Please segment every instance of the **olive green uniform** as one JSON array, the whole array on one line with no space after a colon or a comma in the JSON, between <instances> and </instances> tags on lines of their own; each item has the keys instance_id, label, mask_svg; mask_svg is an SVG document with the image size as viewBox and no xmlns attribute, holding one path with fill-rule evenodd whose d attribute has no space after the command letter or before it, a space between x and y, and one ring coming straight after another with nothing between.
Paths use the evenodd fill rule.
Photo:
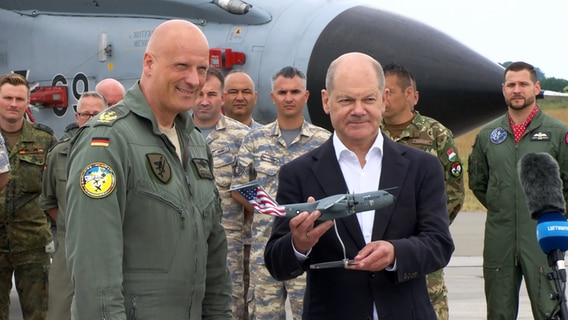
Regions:
<instances>
[{"instance_id":1,"label":"olive green uniform","mask_svg":"<svg viewBox=\"0 0 568 320\"><path fill-rule=\"evenodd\" d=\"M11 169L8 184L0 193L0 320L8 319L9 305L9 294L12 284L12 274L15 274L16 286L18 291L23 315L25 319L45 319L47 311L49 255L44 247L51 241L50 225L47 217L39 207L38 201L42 186L42 173L48 151L57 140L50 128L37 124L32 124L25 120L18 140L14 146L9 147L9 157Z\"/></svg>"},{"instance_id":2,"label":"olive green uniform","mask_svg":"<svg viewBox=\"0 0 568 320\"><path fill-rule=\"evenodd\" d=\"M420 115L418 111L414 111L415 116L411 123L403 130L399 137L392 137L384 124L382 128L385 135L397 142L420 149L433 155L438 158L444 170L448 212L451 224L462 207L465 197L465 193L462 170L462 164L454 141L452 132L435 119ZM447 298L447 289L444 279L443 269L442 269L427 275L428 288L430 299L436 311L439 320L445 320L449 318L449 310Z\"/></svg>"},{"instance_id":3,"label":"olive green uniform","mask_svg":"<svg viewBox=\"0 0 568 320\"><path fill-rule=\"evenodd\" d=\"M52 257L52 263L49 272L49 283L48 320L65 320L71 319L70 309L73 296L73 287L69 273L66 265L65 252L65 221L66 203L65 194L67 178L66 171L67 156L71 139L67 138L54 146L49 152L47 158L43 176L43 187L39 202L40 208L45 211L52 209L57 209L56 230L55 237L55 251Z\"/></svg>"},{"instance_id":4,"label":"olive green uniform","mask_svg":"<svg viewBox=\"0 0 568 320\"><path fill-rule=\"evenodd\" d=\"M487 209L487 215L484 232L483 273L487 311L487 319L516 319L518 311L520 286L524 280L531 303L533 318L538 320L549 319L544 315L551 312L555 304L549 297L550 292L556 291L552 280L548 280L547 275L552 271L548 264L547 257L540 248L535 233L537 223L531 217L521 185L518 173L518 162L528 153L548 152L558 163L562 181L564 198L568 200L568 126L560 121L539 110L527 127L519 142L515 141L507 113L485 126L476 137L468 162L469 186L477 198Z\"/></svg>"},{"instance_id":5,"label":"olive green uniform","mask_svg":"<svg viewBox=\"0 0 568 320\"><path fill-rule=\"evenodd\" d=\"M209 149L199 131L195 129L189 113L180 113L174 121L181 148L181 162L172 143L165 134L161 133L155 118L138 85L134 85L127 93L124 99L112 108L105 110L83 126L72 143L68 161L66 254L70 273L75 286L72 313L73 319L166 319L170 320L193 319L231 319L231 284L227 267L227 241L221 222L222 213L219 196L213 176L213 163Z\"/></svg>"}]
</instances>

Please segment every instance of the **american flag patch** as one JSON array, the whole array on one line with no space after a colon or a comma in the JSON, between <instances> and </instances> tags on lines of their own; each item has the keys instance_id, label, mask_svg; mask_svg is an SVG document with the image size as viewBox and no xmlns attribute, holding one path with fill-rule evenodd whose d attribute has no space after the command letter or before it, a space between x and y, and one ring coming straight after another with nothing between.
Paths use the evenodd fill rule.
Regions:
<instances>
[{"instance_id":1,"label":"american flag patch","mask_svg":"<svg viewBox=\"0 0 568 320\"><path fill-rule=\"evenodd\" d=\"M109 138L105 137L93 137L91 141L91 146L104 147L108 147L109 145Z\"/></svg>"}]
</instances>

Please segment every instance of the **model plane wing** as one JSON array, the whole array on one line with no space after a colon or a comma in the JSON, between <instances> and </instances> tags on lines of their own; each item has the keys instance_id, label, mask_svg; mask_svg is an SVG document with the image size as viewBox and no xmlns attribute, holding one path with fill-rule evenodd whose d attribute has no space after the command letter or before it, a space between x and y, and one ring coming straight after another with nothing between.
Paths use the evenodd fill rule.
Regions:
<instances>
[{"instance_id":1,"label":"model plane wing","mask_svg":"<svg viewBox=\"0 0 568 320\"><path fill-rule=\"evenodd\" d=\"M330 196L323 199L319 200L318 206L315 208L318 210L326 210L332 207L339 202L345 199L347 195L343 194L338 194L336 195Z\"/></svg>"}]
</instances>

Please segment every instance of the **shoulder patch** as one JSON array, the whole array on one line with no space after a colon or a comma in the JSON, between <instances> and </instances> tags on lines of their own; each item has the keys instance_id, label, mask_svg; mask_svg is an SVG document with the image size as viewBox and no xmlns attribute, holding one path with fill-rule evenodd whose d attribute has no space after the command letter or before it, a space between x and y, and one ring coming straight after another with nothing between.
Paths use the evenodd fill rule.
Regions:
<instances>
[{"instance_id":1,"label":"shoulder patch","mask_svg":"<svg viewBox=\"0 0 568 320\"><path fill-rule=\"evenodd\" d=\"M452 177L459 178L462 174L462 170L463 168L461 163L459 162L453 162L451 165L450 169L450 173Z\"/></svg>"},{"instance_id":2,"label":"shoulder patch","mask_svg":"<svg viewBox=\"0 0 568 320\"><path fill-rule=\"evenodd\" d=\"M100 125L111 126L118 120L125 117L129 112L129 111L119 106L116 106L105 110L98 115L93 125L95 127Z\"/></svg>"},{"instance_id":3,"label":"shoulder patch","mask_svg":"<svg viewBox=\"0 0 568 320\"><path fill-rule=\"evenodd\" d=\"M54 131L48 126L40 123L34 123L32 124L34 128L44 131L52 135L54 135Z\"/></svg>"},{"instance_id":4,"label":"shoulder patch","mask_svg":"<svg viewBox=\"0 0 568 320\"><path fill-rule=\"evenodd\" d=\"M113 169L105 163L99 162L95 162L88 165L82 172L80 178L80 185L84 194L93 199L101 199L111 194L115 188L116 184L116 176Z\"/></svg>"}]
</instances>

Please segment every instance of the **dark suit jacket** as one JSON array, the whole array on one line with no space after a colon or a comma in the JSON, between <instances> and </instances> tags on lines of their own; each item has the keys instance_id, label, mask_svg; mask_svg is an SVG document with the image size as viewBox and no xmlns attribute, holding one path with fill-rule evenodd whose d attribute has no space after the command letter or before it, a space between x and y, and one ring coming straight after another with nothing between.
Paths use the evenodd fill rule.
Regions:
<instances>
[{"instance_id":1,"label":"dark suit jacket","mask_svg":"<svg viewBox=\"0 0 568 320\"><path fill-rule=\"evenodd\" d=\"M437 319L428 297L425 275L446 266L454 249L449 229L443 173L438 159L422 151L398 144L385 137L381 177L378 189L397 188L389 191L396 197L395 203L388 207L376 210L372 236L372 240L388 240L395 246L397 271L364 272L347 270L343 268L309 270L310 264L344 259L341 246L332 227L312 249L307 261L299 262L294 253L287 219L276 219L271 237L265 249L266 266L274 278L281 280L292 279L307 270L307 284L304 301L304 319L372 319L372 305L376 305L380 319ZM279 175L278 204L305 202L310 195L318 199L331 195L349 192L335 155L332 138L322 146L282 167ZM365 244L356 215L334 221L347 250L347 258L352 259Z\"/></svg>"}]
</instances>

